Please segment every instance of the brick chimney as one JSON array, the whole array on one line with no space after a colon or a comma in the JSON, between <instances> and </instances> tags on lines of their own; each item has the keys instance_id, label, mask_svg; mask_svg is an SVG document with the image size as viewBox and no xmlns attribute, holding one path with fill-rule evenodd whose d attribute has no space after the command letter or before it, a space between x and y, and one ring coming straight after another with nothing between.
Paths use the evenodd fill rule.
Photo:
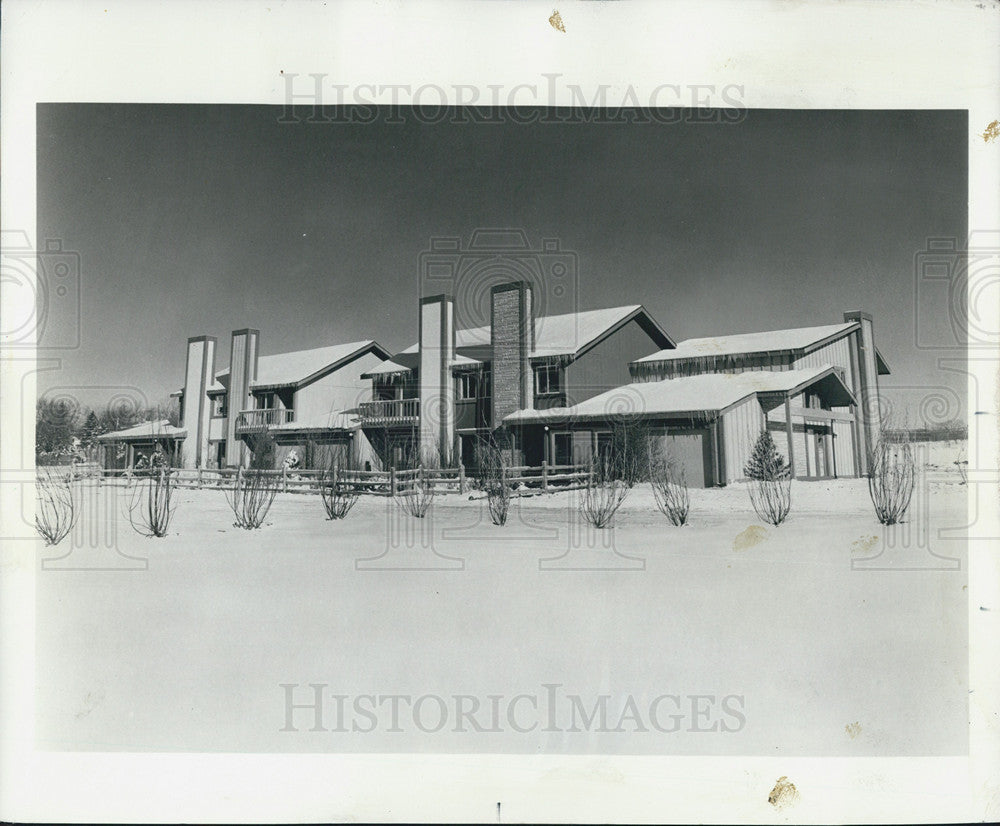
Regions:
<instances>
[{"instance_id":1,"label":"brick chimney","mask_svg":"<svg viewBox=\"0 0 1000 826\"><path fill-rule=\"evenodd\" d=\"M853 391L858 401L857 419L859 424L861 471L867 473L867 461L869 452L877 442L880 426L880 412L878 378L872 316L867 311L844 312L844 322L858 322L861 329L851 337L852 361L856 366Z\"/></svg>"},{"instance_id":2,"label":"brick chimney","mask_svg":"<svg viewBox=\"0 0 1000 826\"><path fill-rule=\"evenodd\" d=\"M454 297L443 294L424 298L420 302L419 336L419 448L422 461L439 457L443 465L451 462L454 438L454 420L455 388L450 367L455 356Z\"/></svg>"},{"instance_id":3,"label":"brick chimney","mask_svg":"<svg viewBox=\"0 0 1000 826\"><path fill-rule=\"evenodd\" d=\"M532 291L529 282L521 281L494 286L491 291L492 400L492 424L494 428L500 427L504 417L517 410L532 408L534 398L533 377L529 358L534 348L534 329Z\"/></svg>"},{"instance_id":4,"label":"brick chimney","mask_svg":"<svg viewBox=\"0 0 1000 826\"><path fill-rule=\"evenodd\" d=\"M256 380L259 348L259 331L254 329L243 329L232 332L226 427L226 463L231 466L246 465L248 458L248 450L236 433L236 424L240 411L252 408L252 396L250 392L250 383Z\"/></svg>"},{"instance_id":5,"label":"brick chimney","mask_svg":"<svg viewBox=\"0 0 1000 826\"><path fill-rule=\"evenodd\" d=\"M182 466L187 469L205 466L208 455L209 423L211 414L211 406L207 391L214 381L217 338L207 335L188 338L184 386L181 412L183 425L187 431L182 450Z\"/></svg>"}]
</instances>

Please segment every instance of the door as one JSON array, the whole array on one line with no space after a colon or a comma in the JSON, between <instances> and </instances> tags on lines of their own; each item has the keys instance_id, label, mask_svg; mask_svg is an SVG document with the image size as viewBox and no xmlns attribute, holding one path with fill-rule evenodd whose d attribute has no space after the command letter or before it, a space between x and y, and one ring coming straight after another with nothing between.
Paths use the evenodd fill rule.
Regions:
<instances>
[{"instance_id":1,"label":"door","mask_svg":"<svg viewBox=\"0 0 1000 826\"><path fill-rule=\"evenodd\" d=\"M690 487L705 487L713 483L709 433L706 429L660 433L657 440L662 457L678 470L683 469L685 480Z\"/></svg>"},{"instance_id":2,"label":"door","mask_svg":"<svg viewBox=\"0 0 1000 826\"><path fill-rule=\"evenodd\" d=\"M568 432L558 432L554 434L554 443L555 451L554 464L559 465L568 465L572 464L572 434Z\"/></svg>"}]
</instances>

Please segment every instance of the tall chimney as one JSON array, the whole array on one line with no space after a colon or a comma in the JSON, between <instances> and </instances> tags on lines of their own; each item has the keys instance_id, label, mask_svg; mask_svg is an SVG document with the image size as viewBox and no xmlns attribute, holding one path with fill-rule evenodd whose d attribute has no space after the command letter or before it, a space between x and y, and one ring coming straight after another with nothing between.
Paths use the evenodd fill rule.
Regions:
<instances>
[{"instance_id":1,"label":"tall chimney","mask_svg":"<svg viewBox=\"0 0 1000 826\"><path fill-rule=\"evenodd\" d=\"M244 466L248 457L246 447L236 433L236 426L240 411L252 408L252 400L249 384L256 379L259 347L259 330L247 329L232 331L226 429L227 442L226 449L226 463L231 466Z\"/></svg>"},{"instance_id":2,"label":"tall chimney","mask_svg":"<svg viewBox=\"0 0 1000 826\"><path fill-rule=\"evenodd\" d=\"M861 438L860 453L862 474L867 472L868 454L878 440L880 425L880 408L876 357L872 316L865 311L844 312L844 322L858 322L861 329L851 337L854 362L857 366L853 390L858 401L858 409L857 413Z\"/></svg>"},{"instance_id":3,"label":"tall chimney","mask_svg":"<svg viewBox=\"0 0 1000 826\"><path fill-rule=\"evenodd\" d=\"M491 291L492 400L492 425L495 429L501 426L504 417L517 410L532 408L534 398L533 377L529 360L534 347L534 332L532 290L528 283L521 281L494 286Z\"/></svg>"},{"instance_id":4,"label":"tall chimney","mask_svg":"<svg viewBox=\"0 0 1000 826\"><path fill-rule=\"evenodd\" d=\"M208 455L209 427L211 408L207 392L214 380L215 366L216 338L209 336L197 336L188 339L184 387L181 412L183 423L187 433L182 450L182 467L191 469L205 466Z\"/></svg>"},{"instance_id":5,"label":"tall chimney","mask_svg":"<svg viewBox=\"0 0 1000 826\"><path fill-rule=\"evenodd\" d=\"M439 456L443 464L450 463L453 448L455 391L450 367L455 356L454 302L452 296L444 294L422 298L420 305L419 334L419 447L421 460Z\"/></svg>"}]
</instances>

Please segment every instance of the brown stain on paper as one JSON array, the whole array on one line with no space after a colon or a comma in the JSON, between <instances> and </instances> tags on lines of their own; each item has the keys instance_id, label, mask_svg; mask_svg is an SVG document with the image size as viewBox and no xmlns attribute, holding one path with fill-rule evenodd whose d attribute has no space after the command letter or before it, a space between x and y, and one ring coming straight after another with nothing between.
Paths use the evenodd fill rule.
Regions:
<instances>
[{"instance_id":1,"label":"brown stain on paper","mask_svg":"<svg viewBox=\"0 0 1000 826\"><path fill-rule=\"evenodd\" d=\"M851 546L852 553L866 553L871 551L878 542L878 537L874 535L863 536L853 542Z\"/></svg>"},{"instance_id":2,"label":"brown stain on paper","mask_svg":"<svg viewBox=\"0 0 1000 826\"><path fill-rule=\"evenodd\" d=\"M554 10L552 14L548 19L548 21L553 28L563 33L567 33L560 14L558 10Z\"/></svg>"},{"instance_id":3,"label":"brown stain on paper","mask_svg":"<svg viewBox=\"0 0 1000 826\"><path fill-rule=\"evenodd\" d=\"M848 735L851 739L855 739L862 731L862 727L859 722L856 722L845 725L845 730Z\"/></svg>"},{"instance_id":4,"label":"brown stain on paper","mask_svg":"<svg viewBox=\"0 0 1000 826\"><path fill-rule=\"evenodd\" d=\"M988 143L1000 137L1000 120L995 120L988 124L984 132L980 135L985 142Z\"/></svg>"},{"instance_id":5,"label":"brown stain on paper","mask_svg":"<svg viewBox=\"0 0 1000 826\"><path fill-rule=\"evenodd\" d=\"M751 525L734 538L732 547L734 551L740 551L745 550L759 543L765 539L767 534L766 529L761 526L755 525Z\"/></svg>"},{"instance_id":6,"label":"brown stain on paper","mask_svg":"<svg viewBox=\"0 0 1000 826\"><path fill-rule=\"evenodd\" d=\"M786 776L782 776L777 781L774 787L768 797L768 802L776 808L780 809L792 804L799 798L799 794L794 784L790 782Z\"/></svg>"}]
</instances>

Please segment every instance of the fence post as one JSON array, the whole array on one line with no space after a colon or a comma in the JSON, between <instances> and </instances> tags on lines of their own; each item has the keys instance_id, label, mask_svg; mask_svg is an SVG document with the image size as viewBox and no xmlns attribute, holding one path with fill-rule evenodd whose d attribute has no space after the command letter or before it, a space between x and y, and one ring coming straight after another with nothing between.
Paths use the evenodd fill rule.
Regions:
<instances>
[{"instance_id":1,"label":"fence post","mask_svg":"<svg viewBox=\"0 0 1000 826\"><path fill-rule=\"evenodd\" d=\"M542 489L543 492L548 492L548 465L547 461L543 461L541 467Z\"/></svg>"},{"instance_id":2,"label":"fence post","mask_svg":"<svg viewBox=\"0 0 1000 826\"><path fill-rule=\"evenodd\" d=\"M242 476L242 466L238 466L237 469L235 478L234 491L240 487L240 483Z\"/></svg>"},{"instance_id":3,"label":"fence post","mask_svg":"<svg viewBox=\"0 0 1000 826\"><path fill-rule=\"evenodd\" d=\"M390 495L394 497L397 495L396 470L395 466L391 466L389 470L389 479Z\"/></svg>"},{"instance_id":4,"label":"fence post","mask_svg":"<svg viewBox=\"0 0 1000 826\"><path fill-rule=\"evenodd\" d=\"M288 490L287 469L287 465L282 465L282 492L287 494Z\"/></svg>"},{"instance_id":5,"label":"fence post","mask_svg":"<svg viewBox=\"0 0 1000 826\"><path fill-rule=\"evenodd\" d=\"M197 469L197 489L202 489L203 485L203 469L199 466Z\"/></svg>"},{"instance_id":6,"label":"fence post","mask_svg":"<svg viewBox=\"0 0 1000 826\"><path fill-rule=\"evenodd\" d=\"M466 488L465 469L463 464L460 463L458 467L458 473L459 493L464 495Z\"/></svg>"}]
</instances>

